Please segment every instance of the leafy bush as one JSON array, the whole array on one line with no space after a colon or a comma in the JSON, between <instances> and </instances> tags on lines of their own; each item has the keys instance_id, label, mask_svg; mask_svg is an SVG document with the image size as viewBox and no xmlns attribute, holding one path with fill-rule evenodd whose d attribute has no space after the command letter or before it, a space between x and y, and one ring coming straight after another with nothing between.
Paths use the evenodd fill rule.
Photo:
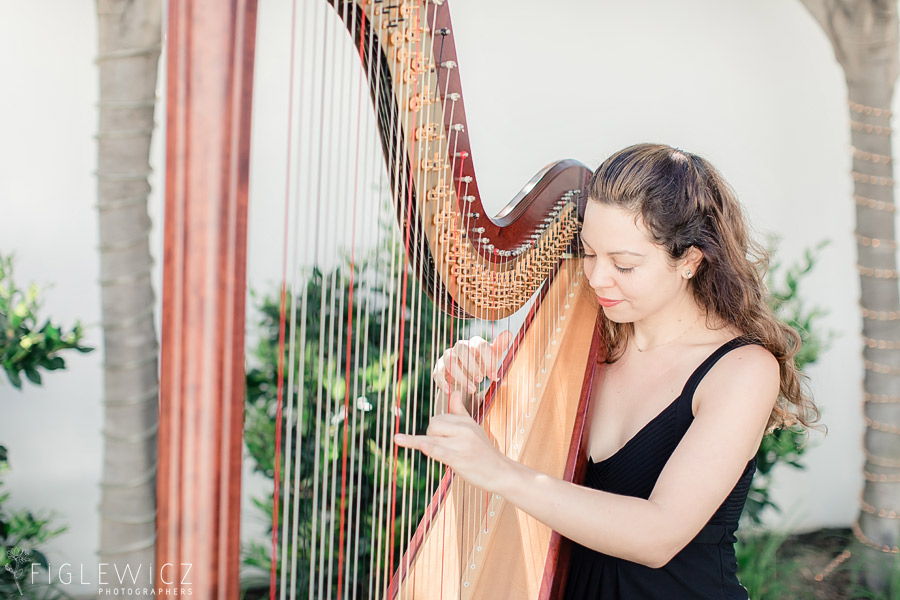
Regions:
<instances>
[{"instance_id":1,"label":"leafy bush","mask_svg":"<svg viewBox=\"0 0 900 600\"><path fill-rule=\"evenodd\" d=\"M818 329L818 320L826 314L818 307L809 308L799 295L799 286L803 278L809 274L815 265L819 253L829 242L824 240L811 249L806 250L802 261L785 269L782 277L782 263L774 261L767 275L767 283L770 293L770 304L778 317L799 332L802 342L801 349L795 357L795 365L801 370L818 360L820 354L830 345L834 332L820 333ZM802 469L801 458L806 448L807 433L798 429L782 428L764 436L757 454L757 469L744 510L744 517L754 524L760 524L762 513L768 508L779 510L778 506L770 499L770 488L773 469L779 463ZM777 245L777 238L770 238L769 251L774 255Z\"/></svg>"},{"instance_id":2,"label":"leafy bush","mask_svg":"<svg viewBox=\"0 0 900 600\"><path fill-rule=\"evenodd\" d=\"M39 327L39 288L33 283L24 291L17 288L13 278L13 258L0 256L0 360L9 381L17 390L22 388L21 373L36 386L42 383L41 370L57 370L65 368L65 361L58 353L70 349L82 352L91 352L92 348L81 345L83 331L79 321L67 332L62 327L47 320ZM9 493L0 489L0 596L7 598L22 596L33 598L60 598L69 596L56 587L45 584L47 577L31 580L32 564L37 569L49 569L47 558L38 546L66 530L65 526L51 525L53 517L37 515L28 509L13 511L8 507ZM9 469L7 449L0 444L0 488L4 486L2 478Z\"/></svg>"},{"instance_id":3,"label":"leafy bush","mask_svg":"<svg viewBox=\"0 0 900 600\"><path fill-rule=\"evenodd\" d=\"M22 372L28 380L37 385L43 383L39 369L56 370L65 368L65 361L59 354L63 350L73 349L79 352L91 352L92 348L80 345L84 332L79 321L67 333L62 327L47 320L39 327L40 320L37 315L40 308L39 298L40 288L32 282L26 290L17 289L13 277L13 258L0 256L0 362L11 384L19 390L22 386Z\"/></svg>"},{"instance_id":4,"label":"leafy bush","mask_svg":"<svg viewBox=\"0 0 900 600\"><path fill-rule=\"evenodd\" d=\"M297 513L298 530L288 534L289 546L276 565L276 570L289 569L303 595L309 587L309 575L319 578L316 588L337 587L337 560L331 556L338 553L340 510L315 494L316 478L330 472L340 489L344 466L341 462L345 429L355 450L347 466L349 496L359 501L345 507L346 535L355 554L344 558L355 567L344 580L344 589L354 597L370 597L369 573L388 571L392 559L383 552L391 538L388 497L376 492L394 476L394 457L386 456L375 440L390 434L386 406L399 406L400 413L417 431L424 428L430 415L413 410L408 400L428 397L433 344L432 303L419 289L412 272L408 273L404 295L399 268L390 277L390 251L384 251L355 266L351 285L349 264L324 273L314 268L306 277L292 317L289 310L285 320L296 323L292 357L289 340L285 342L281 455L279 494L280 514L272 523L273 498L253 501L272 527L277 527L280 548L283 514ZM244 438L255 469L274 482L274 443L276 426L279 343L279 295L259 299L259 340L255 352L255 365L246 372L247 391ZM418 509L398 511L394 529L393 564L397 565L404 533L417 524L425 508L426 482L434 480L437 469L427 478L427 461L413 458L404 450L396 458L397 487L406 486L419 501ZM271 542L251 542L243 547L243 586L258 591L269 586L266 575L271 567ZM395 346L399 332L390 328L398 297L405 298L404 358L385 350ZM351 351L345 347L351 286L353 292ZM299 472L299 480L289 482L295 490L285 490L284 482L289 460L291 472ZM291 391L288 368L293 358L296 378ZM302 398L292 414L289 407L293 395ZM420 323L412 322L416 315L424 315Z\"/></svg>"},{"instance_id":5,"label":"leafy bush","mask_svg":"<svg viewBox=\"0 0 900 600\"><path fill-rule=\"evenodd\" d=\"M68 527L52 525L53 516L37 515L26 509L11 511L8 506L9 492L4 491L2 478L9 469L6 447L0 446L0 553L0 598L26 597L31 598L65 598L70 597L55 586L48 586L46 573L49 568L48 560L39 547L47 541L65 531ZM32 580L32 564L39 575Z\"/></svg>"}]
</instances>

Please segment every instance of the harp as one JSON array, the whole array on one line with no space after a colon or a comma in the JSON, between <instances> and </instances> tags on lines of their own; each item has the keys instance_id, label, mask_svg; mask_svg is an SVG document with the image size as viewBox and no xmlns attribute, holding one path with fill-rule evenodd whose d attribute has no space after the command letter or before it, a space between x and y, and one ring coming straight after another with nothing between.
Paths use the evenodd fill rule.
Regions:
<instances>
[{"instance_id":1,"label":"harp","mask_svg":"<svg viewBox=\"0 0 900 600\"><path fill-rule=\"evenodd\" d=\"M434 390L418 395L411 382L431 370L413 354L422 339L409 331L432 319L432 348L443 348L459 335L463 319L487 322L520 316L522 324L501 369L502 379L488 389L477 415L500 450L549 474L578 481L585 466L580 444L595 366L605 351L595 302L580 283L580 260L576 253L579 201L589 170L573 160L559 161L542 170L496 216L487 215L474 170L448 4L443 1L321 0L293 20L300 23L309 15L339 23L353 52L339 51L357 66L348 88L369 103L396 224L394 234L402 252L392 271L397 294L384 322L389 358L377 393L367 390L359 350L367 335L359 331L363 270L350 269L318 297L322 315L331 315L331 332L319 336L319 384L306 391L291 344L296 335L284 323L311 306L310 295L288 294L287 275L283 284L278 409L275 449L275 504L288 510L274 518L272 597L423 598L555 597L562 588L567 561L565 540L496 496L487 495L426 460L398 450L390 441L392 432L422 426L434 409ZM161 593L176 593L186 579L194 597L238 597L246 290L248 183L257 1L175 0L169 1L165 248L159 449L157 560ZM325 92L343 89L325 67L316 69L324 77L295 98L291 82L288 118L313 129L306 142L288 139L288 154L311 157L310 170L287 179L340 177L345 195L355 199L366 196L343 175L323 173L322 156L333 131L300 112L305 101L323 114L330 109ZM313 517L322 520L309 539L292 537L289 521L305 492L313 495ZM292 220L301 208L325 208L322 187L308 187L314 192L287 201ZM296 455L307 421L323 428L305 436L318 448L310 467ZM330 243L313 223L311 235L296 243L318 250ZM341 395L321 382L327 360L336 365L331 381L345 381ZM303 469L315 470L311 493L291 478ZM284 416L295 396L318 412ZM352 493L368 486L378 491L368 507ZM313 47L329 37L327 24L302 43ZM296 572L300 544L310 544L308 565ZM315 51L290 72L328 57ZM371 483L361 481L366 461L375 461ZM373 427L358 412L375 412Z\"/></svg>"}]
</instances>

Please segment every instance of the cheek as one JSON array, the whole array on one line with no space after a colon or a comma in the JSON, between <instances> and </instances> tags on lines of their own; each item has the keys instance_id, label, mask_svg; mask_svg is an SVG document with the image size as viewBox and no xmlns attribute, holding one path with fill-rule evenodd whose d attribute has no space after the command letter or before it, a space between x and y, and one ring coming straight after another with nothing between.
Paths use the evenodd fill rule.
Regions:
<instances>
[{"instance_id":1,"label":"cheek","mask_svg":"<svg viewBox=\"0 0 900 600\"><path fill-rule=\"evenodd\" d=\"M669 302L677 289L672 282L673 278L663 273L640 269L635 272L626 276L621 276L617 278L620 290L631 300L632 306L637 309L654 310Z\"/></svg>"}]
</instances>

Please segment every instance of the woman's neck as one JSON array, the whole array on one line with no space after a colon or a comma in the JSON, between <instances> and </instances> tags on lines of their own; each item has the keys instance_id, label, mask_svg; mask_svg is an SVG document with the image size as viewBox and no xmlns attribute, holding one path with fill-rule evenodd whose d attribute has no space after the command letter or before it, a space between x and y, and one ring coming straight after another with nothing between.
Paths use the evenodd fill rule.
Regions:
<instances>
[{"instance_id":1,"label":"woman's neck","mask_svg":"<svg viewBox=\"0 0 900 600\"><path fill-rule=\"evenodd\" d=\"M708 330L705 317L705 313L690 297L682 301L656 313L649 317L633 323L633 329L632 342L638 351L643 352L678 342L683 342L696 336L698 332L704 332Z\"/></svg>"}]
</instances>

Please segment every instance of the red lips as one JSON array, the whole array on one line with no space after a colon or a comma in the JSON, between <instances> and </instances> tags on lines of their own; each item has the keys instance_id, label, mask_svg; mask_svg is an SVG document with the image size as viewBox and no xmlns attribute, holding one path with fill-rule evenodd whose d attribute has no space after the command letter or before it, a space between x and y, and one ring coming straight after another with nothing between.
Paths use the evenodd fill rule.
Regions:
<instances>
[{"instance_id":1,"label":"red lips","mask_svg":"<svg viewBox=\"0 0 900 600\"><path fill-rule=\"evenodd\" d=\"M601 305L605 307L611 307L617 305L624 300L613 300L601 297L598 296L598 300Z\"/></svg>"}]
</instances>

